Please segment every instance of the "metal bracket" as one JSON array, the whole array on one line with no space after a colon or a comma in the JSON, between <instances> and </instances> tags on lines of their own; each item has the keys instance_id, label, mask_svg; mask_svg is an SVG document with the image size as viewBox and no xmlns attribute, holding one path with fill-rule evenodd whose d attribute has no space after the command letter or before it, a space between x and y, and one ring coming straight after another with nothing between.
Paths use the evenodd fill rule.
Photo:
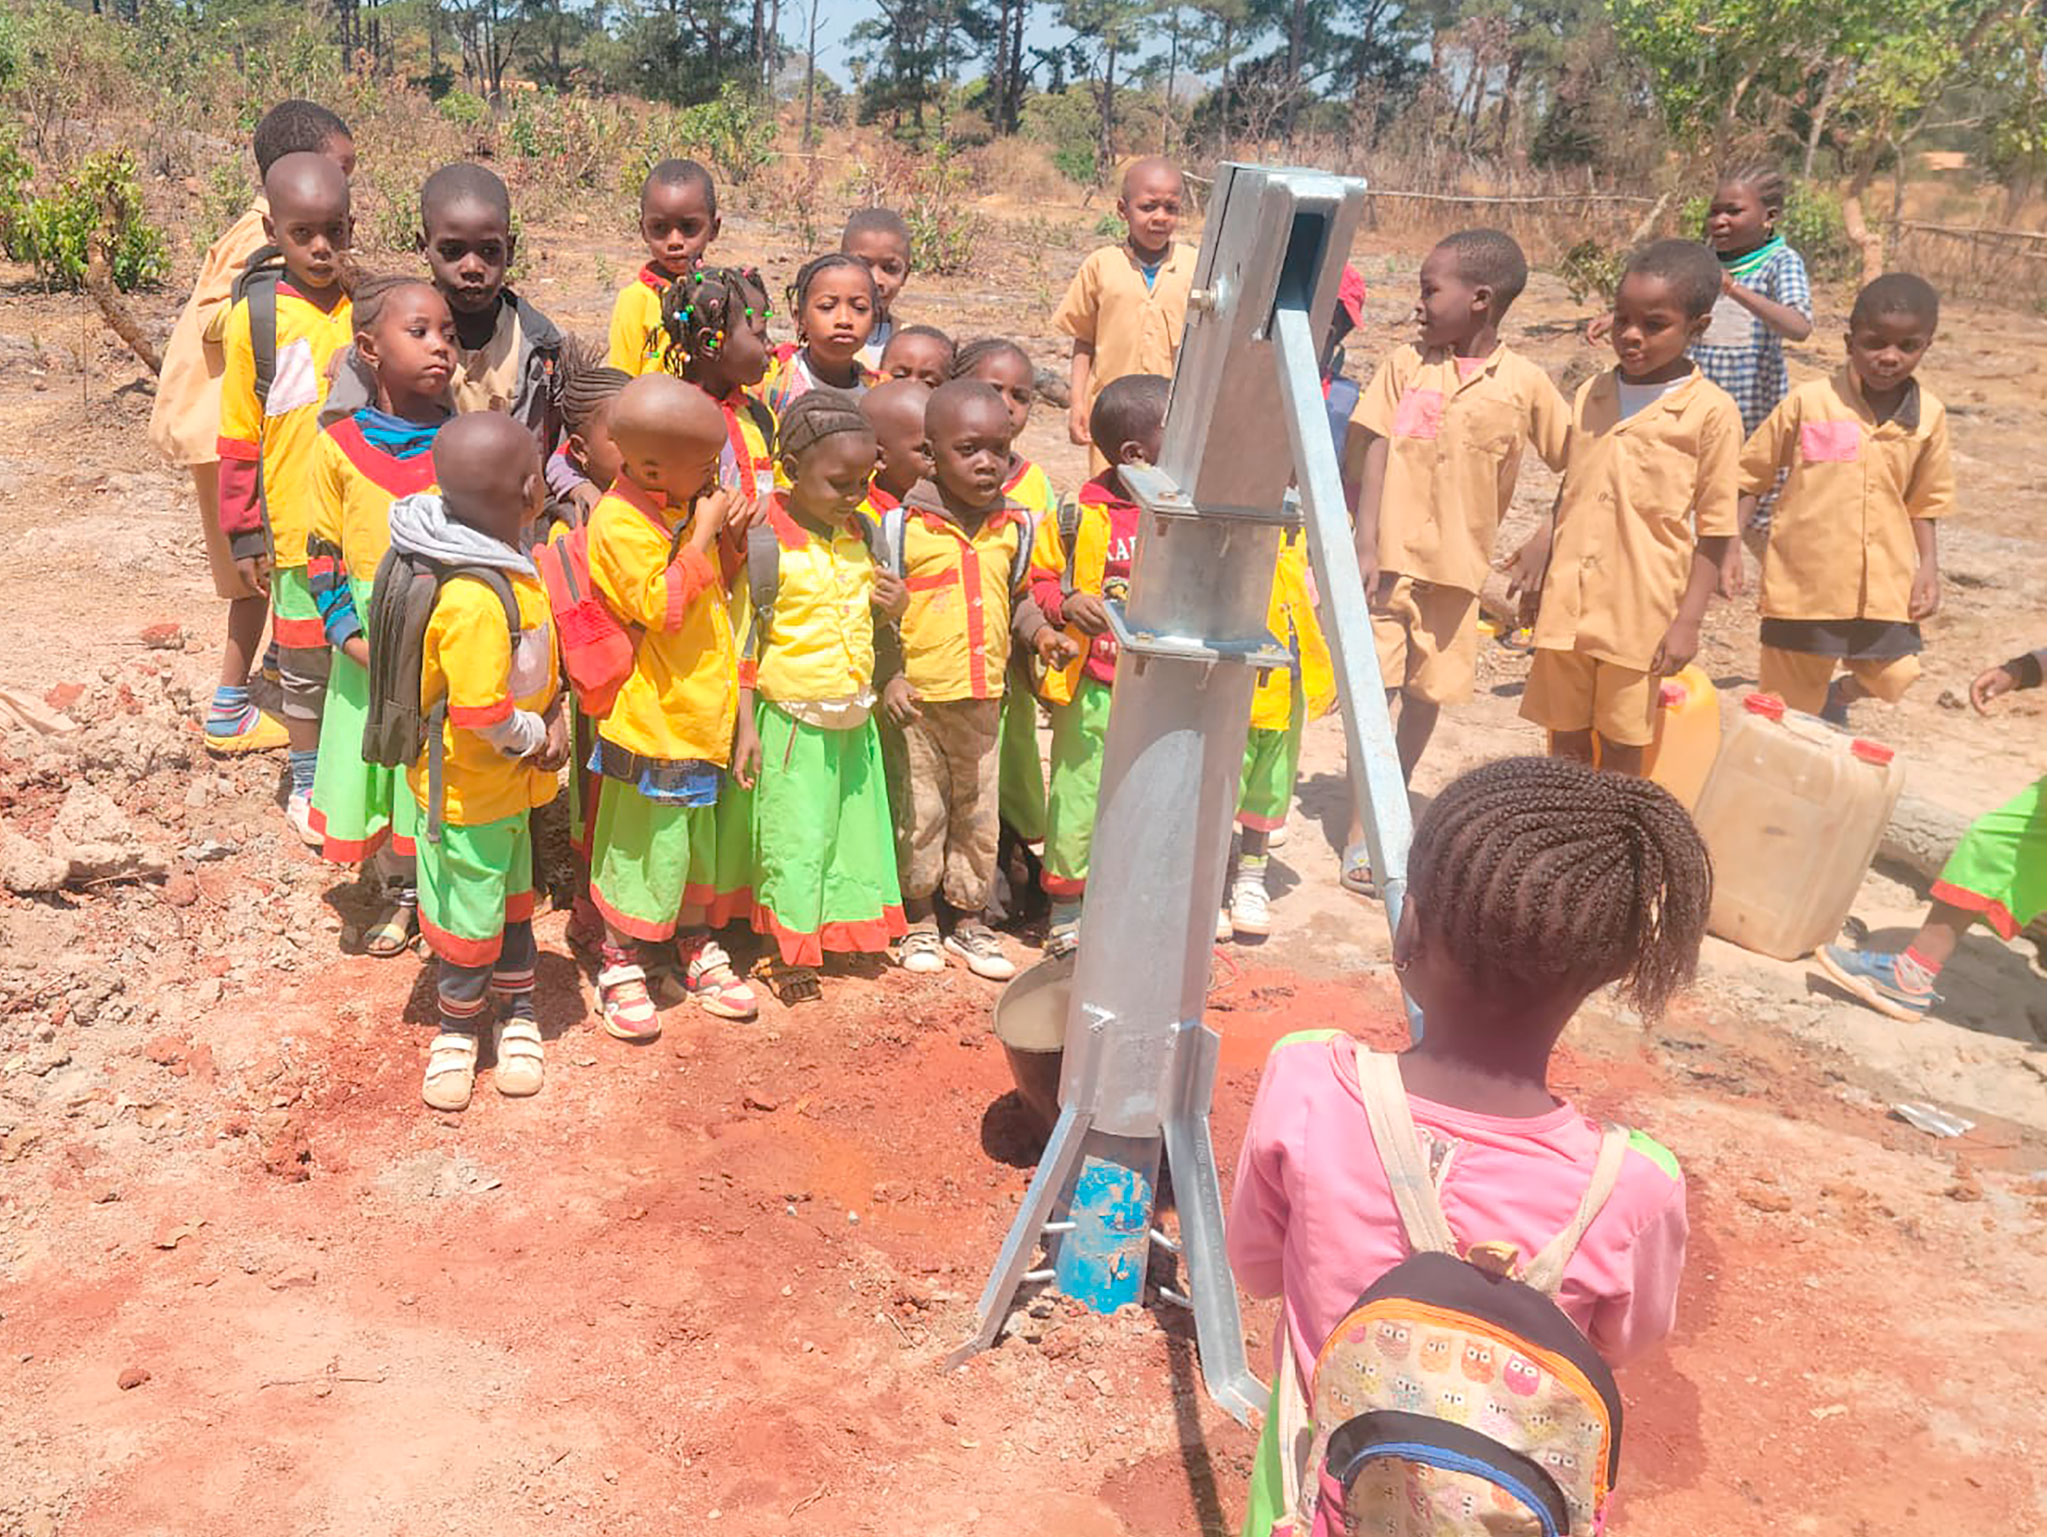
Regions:
<instances>
[{"instance_id":1,"label":"metal bracket","mask_svg":"<svg viewBox=\"0 0 2048 1537\"><path fill-rule=\"evenodd\" d=\"M1250 665L1262 673L1292 666L1293 655L1269 634L1250 642L1159 635L1131 630L1122 603L1109 599L1104 604L1111 632L1120 649L1142 658L1155 658L1196 662L1205 664L1232 663Z\"/></svg>"}]
</instances>

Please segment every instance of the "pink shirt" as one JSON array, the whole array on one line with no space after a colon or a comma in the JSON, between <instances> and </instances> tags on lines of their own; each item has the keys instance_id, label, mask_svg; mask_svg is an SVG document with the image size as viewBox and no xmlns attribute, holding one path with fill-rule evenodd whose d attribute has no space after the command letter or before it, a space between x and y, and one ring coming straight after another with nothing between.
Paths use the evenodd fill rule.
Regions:
<instances>
[{"instance_id":1,"label":"pink shirt","mask_svg":"<svg viewBox=\"0 0 2048 1537\"><path fill-rule=\"evenodd\" d=\"M1239 1283L1254 1296L1279 1296L1303 1383L1310 1381L1317 1351L1364 1290L1411 1252L1370 1132L1357 1079L1354 1040L1339 1032L1310 1032L1280 1041L1267 1061L1242 1148L1227 1233L1229 1259ZM1569 1225L1593 1172L1600 1128L1566 1104L1539 1118L1511 1119L1477 1114L1409 1096L1420 1140L1456 1143L1440 1198L1452 1233L1464 1244L1497 1239L1515 1243L1526 1260ZM1659 1342L1672 1328L1687 1231L1683 1177L1669 1152L1641 1133L1635 1133L1615 1189L1568 1264L1557 1303L1613 1366Z\"/></svg>"}]
</instances>

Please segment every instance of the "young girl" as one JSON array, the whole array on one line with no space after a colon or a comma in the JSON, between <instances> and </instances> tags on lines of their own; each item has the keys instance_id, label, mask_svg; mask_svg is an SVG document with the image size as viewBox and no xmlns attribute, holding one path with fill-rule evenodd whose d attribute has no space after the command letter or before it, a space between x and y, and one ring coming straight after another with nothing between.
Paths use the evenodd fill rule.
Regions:
<instances>
[{"instance_id":1,"label":"young girl","mask_svg":"<svg viewBox=\"0 0 2048 1537\"><path fill-rule=\"evenodd\" d=\"M363 938L365 952L381 958L402 954L416 931L417 903L413 861L416 806L396 770L364 762L361 747L369 696L368 651L362 621L378 565L390 545L388 510L395 499L434 488L431 446L450 413L445 397L457 346L453 315L439 291L424 281L365 279L356 290L357 354L376 377L377 401L328 427L317 442L312 473L314 519L307 540L308 578L334 658L330 667L310 816L326 860L353 866L374 859L383 877L388 901Z\"/></svg>"},{"instance_id":2,"label":"young girl","mask_svg":"<svg viewBox=\"0 0 2048 1537\"><path fill-rule=\"evenodd\" d=\"M1453 781L1432 804L1414 838L1407 906L1393 944L1394 965L1428 1025L1422 1040L1398 1058L1419 1140L1430 1158L1447 1222L1461 1245L1504 1239L1528 1258L1568 1226L1592 1177L1601 1128L1548 1090L1547 1065L1560 1034L1591 992L1613 981L1648 1016L1692 976L1713 884L1708 856L1685 810L1659 785L1553 758L1514 758L1488 764ZM1227 1234L1232 1271L1250 1294L1283 1298L1275 1371L1295 1370L1306 1392L1321 1345L1362 1292L1409 1254L1402 1221L1367 1123L1353 1037L1329 1030L1285 1038L1269 1058L1245 1135ZM1567 1265L1556 1302L1612 1365L1659 1342L1671 1329L1687 1231L1684 1182L1669 1152L1637 1132L1616 1185ZM1270 1416L1254 1477L1247 1531L1265 1537L1276 1509L1280 1445ZM1341 1531L1341 1513L1322 1511L1315 1531Z\"/></svg>"},{"instance_id":3,"label":"young girl","mask_svg":"<svg viewBox=\"0 0 2048 1537\"><path fill-rule=\"evenodd\" d=\"M816 969L829 953L882 953L905 932L880 740L874 718L874 608L896 618L908 604L903 579L874 565L859 509L876 461L876 436L856 405L826 391L799 400L782 423L781 455L789 483L749 533L749 584L755 602L741 666L756 671L753 688L742 688L742 710L752 708L758 729L757 760L736 765L736 777L752 785L754 928L776 944L780 962L771 983L785 1003L817 999Z\"/></svg>"},{"instance_id":4,"label":"young girl","mask_svg":"<svg viewBox=\"0 0 2048 1537\"><path fill-rule=\"evenodd\" d=\"M1036 853L1046 837L1047 787L1039 751L1037 705L1026 648L1014 649L1004 700L1000 739L999 797L1004 846L997 866L1011 886L1010 917L1023 916L1016 909L1034 904L1041 898L1042 870ZM1009 413L1014 440L1025 428L1036 398L1035 369L1023 347L1005 338L982 338L962 344L954 354L953 377L984 381L996 389ZM1035 531L1057 524L1059 499L1044 471L1012 448L1003 488L1006 495L1025 509Z\"/></svg>"},{"instance_id":5,"label":"young girl","mask_svg":"<svg viewBox=\"0 0 2048 1537\"><path fill-rule=\"evenodd\" d=\"M799 337L795 343L776 348L760 393L778 419L796 400L821 385L856 394L866 389L874 377L859 357L874 325L879 299L876 283L867 265L854 255L836 252L815 257L801 268L787 291Z\"/></svg>"},{"instance_id":6,"label":"young girl","mask_svg":"<svg viewBox=\"0 0 2048 1537\"><path fill-rule=\"evenodd\" d=\"M775 489L775 414L752 393L761 383L771 363L766 332L771 301L757 268L701 270L671 287L663 302L662 325L668 339L665 361L669 371L700 387L718 403L727 423L728 447L720 462L720 483L764 495Z\"/></svg>"}]
</instances>

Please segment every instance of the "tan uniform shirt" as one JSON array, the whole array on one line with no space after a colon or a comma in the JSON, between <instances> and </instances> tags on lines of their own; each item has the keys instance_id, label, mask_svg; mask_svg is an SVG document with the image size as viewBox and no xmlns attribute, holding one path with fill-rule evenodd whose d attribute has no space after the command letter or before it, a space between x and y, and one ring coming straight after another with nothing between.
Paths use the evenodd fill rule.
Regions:
<instances>
[{"instance_id":1,"label":"tan uniform shirt","mask_svg":"<svg viewBox=\"0 0 2048 1537\"><path fill-rule=\"evenodd\" d=\"M1741 419L1733 398L1695 369L1689 379L1624 421L1621 417L1616 370L1610 370L1584 383L1575 399L1561 501L1533 639L1539 648L1582 652L1619 665L1647 671L1668 631L1689 581L1697 539L1736 535Z\"/></svg>"},{"instance_id":2,"label":"tan uniform shirt","mask_svg":"<svg viewBox=\"0 0 2048 1537\"><path fill-rule=\"evenodd\" d=\"M1383 359L1353 413L1352 422L1388 442L1386 477L1378 515L1378 555L1380 570L1477 594L1492 564L1499 523L1512 500L1522 449L1529 442L1554 470L1564 469L1570 412L1543 368L1502 345L1469 373L1447 349L1424 349L1410 342Z\"/></svg>"},{"instance_id":3,"label":"tan uniform shirt","mask_svg":"<svg viewBox=\"0 0 2048 1537\"><path fill-rule=\"evenodd\" d=\"M1910 593L1919 558L1912 525L1916 519L1938 519L1953 510L1954 484L1945 407L1915 380L1897 414L1878 424L1852 369L1845 366L1830 379L1809 381L1795 388L1758 428L1741 454L1741 490L1753 495L1769 489L1780 469L1788 473L1776 505L1763 567L1760 613L1767 618L1814 620L1864 619L1907 622Z\"/></svg>"},{"instance_id":4,"label":"tan uniform shirt","mask_svg":"<svg viewBox=\"0 0 2048 1537\"><path fill-rule=\"evenodd\" d=\"M220 381L224 368L223 335L232 287L250 255L267 242L263 224L268 205L261 196L206 252L193 291L166 344L148 431L151 444L173 466L217 463L220 405Z\"/></svg>"},{"instance_id":5,"label":"tan uniform shirt","mask_svg":"<svg viewBox=\"0 0 2048 1537\"><path fill-rule=\"evenodd\" d=\"M1169 249L1148 289L1141 267L1126 245L1099 248L1086 258L1057 309L1053 322L1057 330L1094 348L1088 407L1107 383L1130 374L1152 373L1171 377L1185 325L1185 313L1197 252L1176 242Z\"/></svg>"}]
</instances>

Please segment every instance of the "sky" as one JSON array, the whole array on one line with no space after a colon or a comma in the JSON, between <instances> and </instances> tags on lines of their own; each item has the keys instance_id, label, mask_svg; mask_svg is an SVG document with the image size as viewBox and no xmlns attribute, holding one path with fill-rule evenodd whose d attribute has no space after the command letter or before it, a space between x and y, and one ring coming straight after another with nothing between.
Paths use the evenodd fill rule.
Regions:
<instances>
[{"instance_id":1,"label":"sky","mask_svg":"<svg viewBox=\"0 0 2048 1537\"><path fill-rule=\"evenodd\" d=\"M820 0L818 15L818 65L843 86L850 83L850 56L847 35L858 23L875 13L870 0ZM799 53L803 49L809 16L808 0L782 0L781 32L787 46ZM1064 38L1066 30L1058 26L1054 7L1035 7L1027 31L1027 46L1044 46Z\"/></svg>"}]
</instances>

